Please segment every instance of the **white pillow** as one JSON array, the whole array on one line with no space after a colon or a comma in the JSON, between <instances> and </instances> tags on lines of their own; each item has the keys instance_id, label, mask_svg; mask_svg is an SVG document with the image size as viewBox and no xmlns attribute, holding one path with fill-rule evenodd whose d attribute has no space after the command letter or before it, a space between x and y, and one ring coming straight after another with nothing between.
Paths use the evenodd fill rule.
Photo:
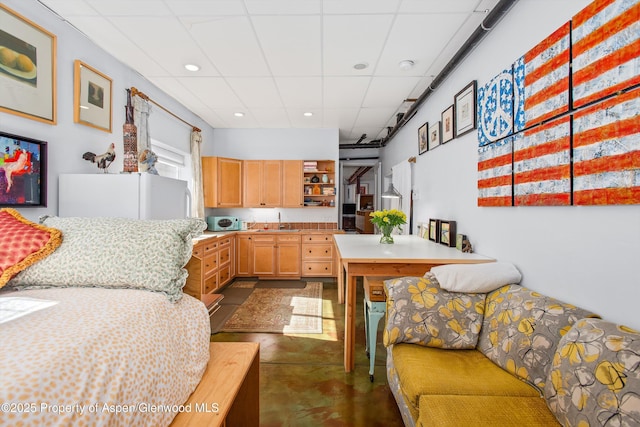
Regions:
<instances>
[{"instance_id":1,"label":"white pillow","mask_svg":"<svg viewBox=\"0 0 640 427\"><path fill-rule=\"evenodd\" d=\"M478 293L487 293L508 284L518 284L521 280L521 274L513 264L506 262L491 262L493 263L471 264L451 264L434 267L429 271L434 274L441 287L451 292Z\"/></svg>"}]
</instances>

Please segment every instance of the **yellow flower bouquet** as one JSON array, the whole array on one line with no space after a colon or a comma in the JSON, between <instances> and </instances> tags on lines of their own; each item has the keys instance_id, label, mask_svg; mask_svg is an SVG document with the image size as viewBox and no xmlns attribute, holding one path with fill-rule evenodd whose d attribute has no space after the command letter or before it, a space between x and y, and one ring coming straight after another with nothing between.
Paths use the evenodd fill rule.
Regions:
<instances>
[{"instance_id":1,"label":"yellow flower bouquet","mask_svg":"<svg viewBox=\"0 0 640 427\"><path fill-rule=\"evenodd\" d=\"M370 215L370 221L381 230L382 234L380 241L380 243L390 244L395 242L391 236L391 234L395 227L397 227L402 231L401 225L406 224L406 214L403 212L396 209L389 210L374 211Z\"/></svg>"}]
</instances>

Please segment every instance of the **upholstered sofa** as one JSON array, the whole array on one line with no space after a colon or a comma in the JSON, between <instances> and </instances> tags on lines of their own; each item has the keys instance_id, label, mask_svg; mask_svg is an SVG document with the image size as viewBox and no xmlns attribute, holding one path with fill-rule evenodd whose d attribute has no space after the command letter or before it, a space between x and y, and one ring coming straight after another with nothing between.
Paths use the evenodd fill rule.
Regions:
<instances>
[{"instance_id":1,"label":"upholstered sofa","mask_svg":"<svg viewBox=\"0 0 640 427\"><path fill-rule=\"evenodd\" d=\"M405 424L409 426L548 426L553 425L578 426L640 426L640 333L600 319L593 313L540 294L516 284L507 284L489 292L453 292L442 288L435 273L428 273L423 277L410 277L386 280L387 310L383 342L387 348L387 377Z\"/></svg>"}]
</instances>

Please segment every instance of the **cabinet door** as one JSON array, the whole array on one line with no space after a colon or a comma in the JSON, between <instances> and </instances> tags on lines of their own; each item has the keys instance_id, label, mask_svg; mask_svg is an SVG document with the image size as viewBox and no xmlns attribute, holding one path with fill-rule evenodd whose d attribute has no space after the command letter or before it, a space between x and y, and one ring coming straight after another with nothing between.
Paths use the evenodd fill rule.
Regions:
<instances>
[{"instance_id":1,"label":"cabinet door","mask_svg":"<svg viewBox=\"0 0 640 427\"><path fill-rule=\"evenodd\" d=\"M283 199L282 207L303 207L303 162L299 160L282 160L283 170L282 199Z\"/></svg>"},{"instance_id":2,"label":"cabinet door","mask_svg":"<svg viewBox=\"0 0 640 427\"><path fill-rule=\"evenodd\" d=\"M265 276L274 276L276 273L275 263L276 265L276 251L274 238L270 241L254 240L253 245L253 275L264 277Z\"/></svg>"},{"instance_id":3,"label":"cabinet door","mask_svg":"<svg viewBox=\"0 0 640 427\"><path fill-rule=\"evenodd\" d=\"M261 207L261 190L260 192L262 176L262 161L258 160L244 160L244 169L243 188L244 192L243 199L243 207Z\"/></svg>"},{"instance_id":4,"label":"cabinet door","mask_svg":"<svg viewBox=\"0 0 640 427\"><path fill-rule=\"evenodd\" d=\"M261 181L262 206L269 207L282 207L282 164L280 160L266 160L262 162L263 173Z\"/></svg>"},{"instance_id":5,"label":"cabinet door","mask_svg":"<svg viewBox=\"0 0 640 427\"><path fill-rule=\"evenodd\" d=\"M301 268L300 253L300 243L284 242L279 242L277 246L277 255L278 263L277 276L294 276L299 277Z\"/></svg>"},{"instance_id":6,"label":"cabinet door","mask_svg":"<svg viewBox=\"0 0 640 427\"><path fill-rule=\"evenodd\" d=\"M242 161L237 159L226 158L218 157L218 207L242 207Z\"/></svg>"},{"instance_id":7,"label":"cabinet door","mask_svg":"<svg viewBox=\"0 0 640 427\"><path fill-rule=\"evenodd\" d=\"M253 244L251 236L247 235L238 235L236 239L237 246L236 269L236 276L249 276L252 274L253 254L253 249L252 251Z\"/></svg>"},{"instance_id":8,"label":"cabinet door","mask_svg":"<svg viewBox=\"0 0 640 427\"><path fill-rule=\"evenodd\" d=\"M217 193L217 157L202 157L203 192L204 198L204 203L205 207L217 207L218 200Z\"/></svg>"}]
</instances>

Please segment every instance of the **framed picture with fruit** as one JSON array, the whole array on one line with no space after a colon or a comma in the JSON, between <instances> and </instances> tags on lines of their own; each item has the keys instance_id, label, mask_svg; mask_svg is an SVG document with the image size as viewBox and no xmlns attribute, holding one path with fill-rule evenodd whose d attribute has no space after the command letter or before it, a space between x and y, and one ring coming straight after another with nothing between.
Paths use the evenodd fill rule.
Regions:
<instances>
[{"instance_id":1,"label":"framed picture with fruit","mask_svg":"<svg viewBox=\"0 0 640 427\"><path fill-rule=\"evenodd\" d=\"M56 36L48 31L0 3L0 91L3 95L0 99L0 111L18 115L50 124L56 124Z\"/></svg>"}]
</instances>

